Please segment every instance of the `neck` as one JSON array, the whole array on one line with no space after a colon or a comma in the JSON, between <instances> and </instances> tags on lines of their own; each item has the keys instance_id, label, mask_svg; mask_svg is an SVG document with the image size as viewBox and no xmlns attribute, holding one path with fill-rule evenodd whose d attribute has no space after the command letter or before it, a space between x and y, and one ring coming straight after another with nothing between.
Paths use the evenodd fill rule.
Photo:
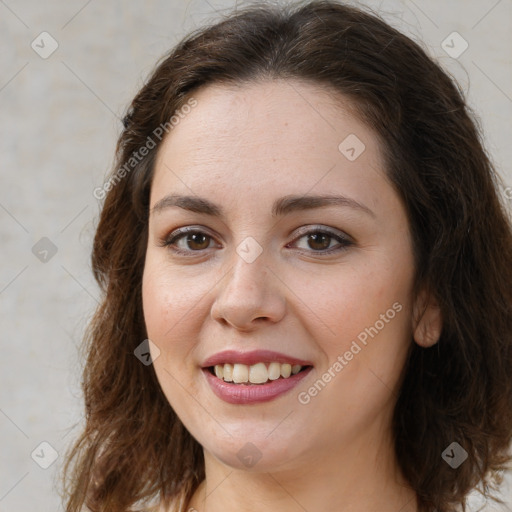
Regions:
<instances>
[{"instance_id":1,"label":"neck","mask_svg":"<svg viewBox=\"0 0 512 512\"><path fill-rule=\"evenodd\" d=\"M257 465L251 470L238 469L227 466L205 451L205 479L198 488L185 511L200 512L255 512L302 512L306 511L339 512L418 512L416 494L407 484L397 466L391 443L373 444L366 439L364 443L356 440L339 450L333 450L331 444L316 454L306 454L301 461L297 460L286 466L270 471L256 471Z\"/></svg>"}]
</instances>

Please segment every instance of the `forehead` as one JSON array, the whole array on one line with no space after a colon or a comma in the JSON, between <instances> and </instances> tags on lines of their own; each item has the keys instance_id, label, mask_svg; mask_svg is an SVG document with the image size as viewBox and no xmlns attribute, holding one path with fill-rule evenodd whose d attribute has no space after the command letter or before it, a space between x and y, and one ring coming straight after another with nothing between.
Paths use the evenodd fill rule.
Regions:
<instances>
[{"instance_id":1,"label":"forehead","mask_svg":"<svg viewBox=\"0 0 512 512\"><path fill-rule=\"evenodd\" d=\"M305 193L314 187L321 186L323 190L342 187L345 192L357 193L357 189L374 188L376 174L383 175L383 165L378 137L355 114L354 105L347 99L316 84L286 80L274 80L240 85L213 84L198 90L192 95L198 104L168 133L159 150L152 189L152 203L162 194L174 189L190 192L220 194L266 191L273 186L276 193L285 188L288 193Z\"/></svg>"}]
</instances>

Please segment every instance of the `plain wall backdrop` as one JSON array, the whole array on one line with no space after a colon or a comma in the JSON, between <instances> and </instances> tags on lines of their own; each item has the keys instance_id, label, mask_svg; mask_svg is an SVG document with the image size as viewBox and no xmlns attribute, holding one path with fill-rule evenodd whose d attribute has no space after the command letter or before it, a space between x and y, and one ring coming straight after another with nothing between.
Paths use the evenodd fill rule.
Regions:
<instances>
[{"instance_id":1,"label":"plain wall backdrop","mask_svg":"<svg viewBox=\"0 0 512 512\"><path fill-rule=\"evenodd\" d=\"M125 109L158 58L203 21L214 21L237 4L233 1L127 0L123 1L71 0L0 0L0 235L1 245L0 292L1 343L0 362L0 512L53 512L63 509L56 488L65 450L80 431L83 408L80 387L81 358L78 351L83 330L99 299L90 268L91 243L101 204L92 193L102 183L113 162L114 148ZM512 142L511 138L512 100L512 0L403 0L367 1L358 4L376 9L389 22L418 41L458 80L481 124L490 154L505 183L502 193L512 207ZM503 491L508 507L512 510L512 492L505 486ZM501 510L493 505L484 510Z\"/></svg>"}]
</instances>

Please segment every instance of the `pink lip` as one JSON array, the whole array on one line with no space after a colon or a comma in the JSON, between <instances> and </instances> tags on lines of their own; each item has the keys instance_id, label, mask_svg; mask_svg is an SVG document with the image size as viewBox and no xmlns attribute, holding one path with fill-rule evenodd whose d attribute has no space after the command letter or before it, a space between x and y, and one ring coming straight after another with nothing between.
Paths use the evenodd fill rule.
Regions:
<instances>
[{"instance_id":1,"label":"pink lip","mask_svg":"<svg viewBox=\"0 0 512 512\"><path fill-rule=\"evenodd\" d=\"M238 364L252 365L261 362L265 363L278 362L282 364L288 363L293 365L312 366L311 362L299 359L277 352L266 350L258 350L246 352L242 352L234 350L226 350L213 355L207 359L202 363L202 367L206 368L220 364L230 363L231 364L240 363Z\"/></svg>"},{"instance_id":2,"label":"pink lip","mask_svg":"<svg viewBox=\"0 0 512 512\"><path fill-rule=\"evenodd\" d=\"M209 368L203 368L203 373L214 394L226 402L239 405L260 403L270 401L284 394L296 386L312 370L312 366L286 379L282 378L263 384L237 384L225 382L209 372ZM264 362L261 358L257 362Z\"/></svg>"}]
</instances>

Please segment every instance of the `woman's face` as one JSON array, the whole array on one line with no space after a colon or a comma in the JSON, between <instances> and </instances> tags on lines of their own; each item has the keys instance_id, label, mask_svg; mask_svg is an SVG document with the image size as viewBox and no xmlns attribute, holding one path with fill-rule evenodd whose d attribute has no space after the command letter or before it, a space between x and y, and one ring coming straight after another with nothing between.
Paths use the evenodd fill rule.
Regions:
<instances>
[{"instance_id":1,"label":"woman's face","mask_svg":"<svg viewBox=\"0 0 512 512\"><path fill-rule=\"evenodd\" d=\"M318 459L391 446L390 426L398 382L412 339L413 258L407 216L396 192L385 177L384 164L376 135L349 112L347 99L334 97L312 85L294 81L271 81L238 87L214 84L195 93L197 104L170 132L159 151L150 198L149 236L143 281L143 304L148 336L153 343L154 369L167 399L189 431L205 449L205 455L232 467L264 471L296 467Z\"/></svg>"}]
</instances>

